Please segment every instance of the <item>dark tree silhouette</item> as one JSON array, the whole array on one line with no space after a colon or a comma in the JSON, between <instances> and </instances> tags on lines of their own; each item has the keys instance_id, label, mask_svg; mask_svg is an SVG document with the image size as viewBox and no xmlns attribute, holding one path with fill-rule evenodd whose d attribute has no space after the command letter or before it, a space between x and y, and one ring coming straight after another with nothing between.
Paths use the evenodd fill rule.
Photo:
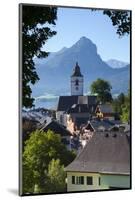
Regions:
<instances>
[{"instance_id":1,"label":"dark tree silhouette","mask_svg":"<svg viewBox=\"0 0 135 200\"><path fill-rule=\"evenodd\" d=\"M30 108L35 105L33 105L34 98L32 98L32 91L30 86L31 84L35 84L39 79L38 74L36 73L34 61L34 57L41 58L46 57L48 56L48 52L42 51L43 46L49 38L50 38L57 33L56 32L51 30L50 28L50 24L55 25L55 21L57 18L57 8L55 7L49 7L37 6L39 5L33 6L27 5L23 4L25 5L20 5L20 8L22 16L22 26L21 28L22 32L21 36L22 42L22 89L23 103L22 101L23 106L27 108Z\"/></svg>"},{"instance_id":2,"label":"dark tree silhouette","mask_svg":"<svg viewBox=\"0 0 135 200\"><path fill-rule=\"evenodd\" d=\"M104 9L103 14L108 16L111 20L112 21L112 25L116 27L116 33L120 35L118 36L124 36L122 35L128 34L130 33L131 21L130 11L114 10L105 10Z\"/></svg>"}]
</instances>

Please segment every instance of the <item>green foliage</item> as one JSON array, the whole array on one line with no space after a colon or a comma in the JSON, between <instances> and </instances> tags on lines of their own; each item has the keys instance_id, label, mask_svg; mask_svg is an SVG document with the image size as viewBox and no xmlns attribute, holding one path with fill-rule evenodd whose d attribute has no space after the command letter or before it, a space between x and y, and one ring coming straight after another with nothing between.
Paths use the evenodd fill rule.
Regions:
<instances>
[{"instance_id":1,"label":"green foliage","mask_svg":"<svg viewBox=\"0 0 135 200\"><path fill-rule=\"evenodd\" d=\"M51 193L55 192L53 193L60 192L66 192L66 181L65 183L66 177L66 172L64 170L64 165L60 165L60 160L58 159L54 160L53 158L49 164L48 169L48 177L49 187L49 191L47 191Z\"/></svg>"},{"instance_id":2,"label":"green foliage","mask_svg":"<svg viewBox=\"0 0 135 200\"><path fill-rule=\"evenodd\" d=\"M75 157L75 156L72 152L68 151L66 147L61 141L60 135L56 134L50 130L46 133L42 131L36 130L38 131L33 132L30 137L26 142L26 144L23 155L23 164L24 168L23 173L23 177L24 193L28 192L28 193L32 191L33 194L34 190L33 188L34 188L36 184L38 187L38 191L43 192L47 192L50 190L48 180L48 167L50 162L54 159L56 160L59 159L61 163L61 165L67 166L70 162L72 162ZM32 180L32 182L29 186L29 180ZM49 169L51 174L51 166Z\"/></svg>"},{"instance_id":3,"label":"green foliage","mask_svg":"<svg viewBox=\"0 0 135 200\"><path fill-rule=\"evenodd\" d=\"M33 99L31 95L32 91L30 85L36 83L39 79L38 75L35 68L34 57L42 58L48 56L48 52L43 51L41 50L43 46L49 38L50 38L57 33L55 31L51 31L50 27L50 23L51 24L55 25L55 21L57 18L57 9L54 7L46 7L34 5L33 6L27 5L22 5L22 28L21 26L22 32L22 72L23 78L22 76L23 81L22 85L23 89L22 93L23 97L23 106L27 108L31 108L33 105L34 97Z\"/></svg>"},{"instance_id":4,"label":"green foliage","mask_svg":"<svg viewBox=\"0 0 135 200\"><path fill-rule=\"evenodd\" d=\"M121 116L122 112L122 105L123 105L125 101L125 97L124 93L122 93L115 99L114 99L112 103L114 112L117 113L119 113Z\"/></svg>"},{"instance_id":5,"label":"green foliage","mask_svg":"<svg viewBox=\"0 0 135 200\"><path fill-rule=\"evenodd\" d=\"M34 173L33 169L29 166L28 165L27 163L23 162L23 167L22 178L23 176L22 184L23 192L24 194L29 193L33 193L34 189L34 184L33 184L35 180L34 179Z\"/></svg>"},{"instance_id":6,"label":"green foliage","mask_svg":"<svg viewBox=\"0 0 135 200\"><path fill-rule=\"evenodd\" d=\"M129 95L125 95L122 93L115 99L113 100L113 104L112 102L114 112L119 114L120 116L121 121L124 122L129 122L130 118L130 90L128 94Z\"/></svg>"},{"instance_id":7,"label":"green foliage","mask_svg":"<svg viewBox=\"0 0 135 200\"><path fill-rule=\"evenodd\" d=\"M130 120L130 89L127 96L125 96L125 100L123 106L122 104L122 109L121 120L124 122L129 122Z\"/></svg>"},{"instance_id":8,"label":"green foliage","mask_svg":"<svg viewBox=\"0 0 135 200\"><path fill-rule=\"evenodd\" d=\"M112 88L109 82L105 80L98 78L97 80L92 83L90 87L91 93L99 95L98 96L98 100L102 102L102 103L111 102L112 100L111 90Z\"/></svg>"},{"instance_id":9,"label":"green foliage","mask_svg":"<svg viewBox=\"0 0 135 200\"><path fill-rule=\"evenodd\" d=\"M129 122L129 114L130 114L128 106L124 105L122 108L122 112L121 119L123 122Z\"/></svg>"},{"instance_id":10,"label":"green foliage","mask_svg":"<svg viewBox=\"0 0 135 200\"><path fill-rule=\"evenodd\" d=\"M22 138L23 146L22 144L24 150L25 145L25 141L29 139L31 132L35 131L37 129L38 121L34 120L26 119L28 118L23 118L22 121Z\"/></svg>"},{"instance_id":11,"label":"green foliage","mask_svg":"<svg viewBox=\"0 0 135 200\"><path fill-rule=\"evenodd\" d=\"M116 27L116 33L120 36L124 36L122 35L128 34L130 33L131 25L130 12L128 11L112 10L105 10L104 9L103 14L108 16L111 20L112 21L112 25Z\"/></svg>"}]
</instances>

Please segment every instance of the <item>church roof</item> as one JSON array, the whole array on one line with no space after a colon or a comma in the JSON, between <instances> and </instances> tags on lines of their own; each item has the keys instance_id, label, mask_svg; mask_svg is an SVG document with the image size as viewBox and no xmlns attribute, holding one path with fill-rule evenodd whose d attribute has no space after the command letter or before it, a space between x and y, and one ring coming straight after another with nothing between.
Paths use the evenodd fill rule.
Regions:
<instances>
[{"instance_id":1,"label":"church roof","mask_svg":"<svg viewBox=\"0 0 135 200\"><path fill-rule=\"evenodd\" d=\"M57 111L66 111L71 108L74 104L82 104L95 105L97 104L97 100L96 96L60 96L59 99L58 104Z\"/></svg>"},{"instance_id":2,"label":"church roof","mask_svg":"<svg viewBox=\"0 0 135 200\"><path fill-rule=\"evenodd\" d=\"M96 106L85 104L74 104L66 111L68 114L73 113L91 113L95 111Z\"/></svg>"},{"instance_id":3,"label":"church roof","mask_svg":"<svg viewBox=\"0 0 135 200\"><path fill-rule=\"evenodd\" d=\"M60 96L59 98L57 110L60 111L65 111L70 108L73 104L76 104L78 100L78 96Z\"/></svg>"},{"instance_id":4,"label":"church roof","mask_svg":"<svg viewBox=\"0 0 135 200\"><path fill-rule=\"evenodd\" d=\"M71 77L75 77L73 76L78 77L83 77L83 76L80 71L80 68L77 61L76 64L76 65L73 70L73 75L72 73Z\"/></svg>"},{"instance_id":5,"label":"church roof","mask_svg":"<svg viewBox=\"0 0 135 200\"><path fill-rule=\"evenodd\" d=\"M108 135L104 133L95 133L81 152L75 159L73 162L66 167L66 171L79 172L89 172L98 173L119 174L130 174L130 137L123 133L121 134L112 133L108 132Z\"/></svg>"}]
</instances>

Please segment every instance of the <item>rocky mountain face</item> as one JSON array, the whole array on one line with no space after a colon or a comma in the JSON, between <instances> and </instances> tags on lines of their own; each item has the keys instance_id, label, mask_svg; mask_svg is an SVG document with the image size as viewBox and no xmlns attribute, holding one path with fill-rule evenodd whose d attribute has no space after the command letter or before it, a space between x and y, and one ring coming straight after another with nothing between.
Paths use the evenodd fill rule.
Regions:
<instances>
[{"instance_id":1,"label":"rocky mountain face","mask_svg":"<svg viewBox=\"0 0 135 200\"><path fill-rule=\"evenodd\" d=\"M69 48L64 47L63 49L59 51L54 53L50 53L50 55L46 58L41 60L35 60L37 72L40 78L40 81L32 87L33 92L33 96L39 96L45 93L50 93L56 95L70 95L70 77L76 62L80 65L81 72L84 76L84 90L86 94L89 90L90 84L98 78L102 78L111 82L112 88L112 93L117 94L121 92L127 92L130 76L130 68L128 64L124 67L112 68L111 65L103 61L99 54L97 52L97 46L89 39L85 37L81 37L79 41L77 41L74 45Z\"/></svg>"}]
</instances>

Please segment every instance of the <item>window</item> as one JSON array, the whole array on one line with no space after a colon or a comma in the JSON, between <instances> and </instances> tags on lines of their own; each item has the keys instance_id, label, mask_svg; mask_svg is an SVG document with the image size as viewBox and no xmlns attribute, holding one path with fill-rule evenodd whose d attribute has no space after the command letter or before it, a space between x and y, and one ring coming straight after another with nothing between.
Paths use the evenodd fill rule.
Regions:
<instances>
[{"instance_id":1,"label":"window","mask_svg":"<svg viewBox=\"0 0 135 200\"><path fill-rule=\"evenodd\" d=\"M84 184L84 177L82 176L78 178L80 178L80 184Z\"/></svg>"},{"instance_id":2,"label":"window","mask_svg":"<svg viewBox=\"0 0 135 200\"><path fill-rule=\"evenodd\" d=\"M101 178L99 176L99 185L101 185Z\"/></svg>"},{"instance_id":3,"label":"window","mask_svg":"<svg viewBox=\"0 0 135 200\"><path fill-rule=\"evenodd\" d=\"M75 176L72 176L72 184L75 184Z\"/></svg>"},{"instance_id":4,"label":"window","mask_svg":"<svg viewBox=\"0 0 135 200\"><path fill-rule=\"evenodd\" d=\"M93 177L87 177L87 185L93 185Z\"/></svg>"},{"instance_id":5,"label":"window","mask_svg":"<svg viewBox=\"0 0 135 200\"><path fill-rule=\"evenodd\" d=\"M64 116L60 115L60 123L63 123L63 117Z\"/></svg>"},{"instance_id":6,"label":"window","mask_svg":"<svg viewBox=\"0 0 135 200\"><path fill-rule=\"evenodd\" d=\"M77 86L79 85L79 81L77 79L75 82L76 87Z\"/></svg>"},{"instance_id":7,"label":"window","mask_svg":"<svg viewBox=\"0 0 135 200\"><path fill-rule=\"evenodd\" d=\"M72 182L73 184L82 185L84 184L84 177L82 176L77 176L76 179L76 183L73 183L73 178L75 182L75 180L72 175Z\"/></svg>"}]
</instances>

